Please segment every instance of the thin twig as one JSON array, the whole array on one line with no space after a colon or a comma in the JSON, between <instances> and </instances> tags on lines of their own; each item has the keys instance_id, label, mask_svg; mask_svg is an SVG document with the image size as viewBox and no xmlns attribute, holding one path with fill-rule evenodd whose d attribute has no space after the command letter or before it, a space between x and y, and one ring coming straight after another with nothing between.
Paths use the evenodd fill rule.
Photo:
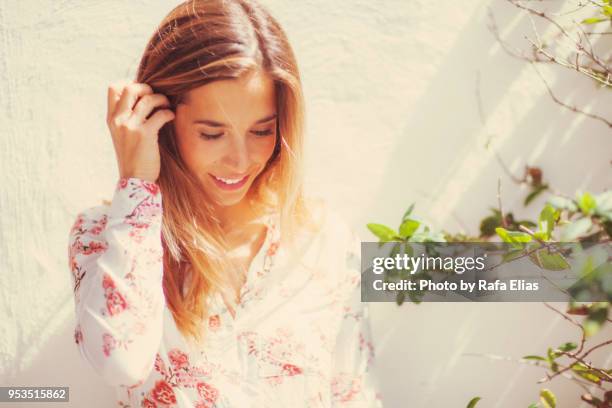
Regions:
<instances>
[{"instance_id":1,"label":"thin twig","mask_svg":"<svg viewBox=\"0 0 612 408\"><path fill-rule=\"evenodd\" d=\"M546 369L549 368L545 366L536 361L532 361L524 359L515 359L511 357L495 355L494 354L476 353L462 353L463 356L467 356L482 357L487 358L493 360L502 360L509 361L521 364L523 364ZM589 390L584 386L591 386L595 384L593 384L582 380L571 374L567 373L563 373L562 376L570 380L575 382L588 392Z\"/></svg>"},{"instance_id":2,"label":"thin twig","mask_svg":"<svg viewBox=\"0 0 612 408\"><path fill-rule=\"evenodd\" d=\"M557 58L546 51L542 48L537 46L533 41L528 38L525 39L532 43L535 52L540 54L548 58L548 62L552 62L567 68L578 71L579 73L583 74L605 86L612 86L612 82L608 80L602 79L601 77L592 73L594 72L602 76L604 73L591 69L593 68L587 69L582 66L573 64ZM535 59L529 62L542 62L538 59Z\"/></svg>"},{"instance_id":3,"label":"thin twig","mask_svg":"<svg viewBox=\"0 0 612 408\"><path fill-rule=\"evenodd\" d=\"M550 309L557 313L574 325L578 327L581 331L581 343L578 349L577 353L579 353L583 350L586 339L586 333L583 326L582 325L571 318L564 313L558 310L547 303L544 303L545 306Z\"/></svg>"},{"instance_id":4,"label":"thin twig","mask_svg":"<svg viewBox=\"0 0 612 408\"><path fill-rule=\"evenodd\" d=\"M555 95L547 82L542 74L533 62L532 65L538 75L544 84L550 96L553 100L556 103L576 113L581 114L594 119L604 122L608 127L612 128L612 122L598 115L593 114L582 110L573 105L570 105L562 101Z\"/></svg>"},{"instance_id":5,"label":"thin twig","mask_svg":"<svg viewBox=\"0 0 612 408\"><path fill-rule=\"evenodd\" d=\"M570 63L562 60L544 50L543 46L534 45L532 48L532 55L528 56L518 49L510 46L507 42L502 39L492 12L490 7L487 12L489 20L487 26L504 51L509 55L515 58L528 62L549 63L553 63L569 69L575 70L580 73L601 84L608 87L612 86L612 77L610 68L592 52L589 52L589 58L595 61L598 65L607 67L601 70L594 69L593 67L582 66L575 63ZM576 43L576 40L567 34L567 30L556 23L560 30L553 38L554 39L559 36L566 36ZM602 33L590 32L584 34L593 35L603 35L612 34L612 32L604 32ZM512 4L519 7L513 0L507 0ZM533 43L528 37L527 40Z\"/></svg>"},{"instance_id":6,"label":"thin twig","mask_svg":"<svg viewBox=\"0 0 612 408\"><path fill-rule=\"evenodd\" d=\"M524 5L517 0L506 0L515 6L541 18L544 19L558 28L563 34L567 38L574 43L578 51L582 52L589 57L592 61L598 65L607 73L612 72L605 62L604 62L591 51L585 49L583 45L570 35L564 27L559 23L544 12L533 9Z\"/></svg>"}]
</instances>

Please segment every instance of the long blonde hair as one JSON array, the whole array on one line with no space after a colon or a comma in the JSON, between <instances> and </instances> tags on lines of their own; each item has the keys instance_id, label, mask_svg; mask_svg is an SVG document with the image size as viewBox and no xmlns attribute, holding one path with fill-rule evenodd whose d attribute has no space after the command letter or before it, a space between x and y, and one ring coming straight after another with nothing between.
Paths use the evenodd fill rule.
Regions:
<instances>
[{"instance_id":1,"label":"long blonde hair","mask_svg":"<svg viewBox=\"0 0 612 408\"><path fill-rule=\"evenodd\" d=\"M174 8L163 20L148 42L138 69L136 82L148 83L156 93L167 95L173 109L181 102L188 91L217 80L235 79L256 69L263 71L273 79L276 93L278 118L277 139L274 151L264 169L254 181L249 192L252 205L260 210L272 208L279 212L283 244L290 246L298 232L305 226L313 226L312 217L303 195L302 182L304 106L300 77L295 57L285 34L277 21L262 6L251 0L189 0ZM164 248L164 293L178 329L186 336L200 341L203 337L208 308L205 300L214 293L222 293L232 300L237 278L229 270L224 254L227 248L218 220L197 179L187 168L178 153L173 124L169 122L159 132L161 171L158 181L163 199L162 239ZM182 293L188 274L190 286Z\"/></svg>"}]
</instances>

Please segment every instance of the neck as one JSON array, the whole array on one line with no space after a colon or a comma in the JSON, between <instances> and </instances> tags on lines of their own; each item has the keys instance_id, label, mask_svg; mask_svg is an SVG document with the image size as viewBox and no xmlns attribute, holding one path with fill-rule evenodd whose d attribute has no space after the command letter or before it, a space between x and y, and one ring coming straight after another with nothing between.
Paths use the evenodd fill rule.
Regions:
<instances>
[{"instance_id":1,"label":"neck","mask_svg":"<svg viewBox=\"0 0 612 408\"><path fill-rule=\"evenodd\" d=\"M248 198L245 198L235 205L229 206L218 206L215 211L220 221L221 228L226 234L230 234L245 226L255 220L260 216L249 202Z\"/></svg>"}]
</instances>

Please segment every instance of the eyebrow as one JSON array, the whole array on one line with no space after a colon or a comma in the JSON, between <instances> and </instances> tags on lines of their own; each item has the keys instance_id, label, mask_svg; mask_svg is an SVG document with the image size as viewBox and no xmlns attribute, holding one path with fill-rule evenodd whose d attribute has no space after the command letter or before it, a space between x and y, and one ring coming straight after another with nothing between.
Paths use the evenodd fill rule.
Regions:
<instances>
[{"instance_id":1,"label":"eyebrow","mask_svg":"<svg viewBox=\"0 0 612 408\"><path fill-rule=\"evenodd\" d=\"M199 120L194 120L193 124L204 124L213 127L230 127L227 124L211 120L203 119L197 119ZM259 124L264 123L276 118L277 114L276 113L269 116L263 118L256 121L255 124Z\"/></svg>"}]
</instances>

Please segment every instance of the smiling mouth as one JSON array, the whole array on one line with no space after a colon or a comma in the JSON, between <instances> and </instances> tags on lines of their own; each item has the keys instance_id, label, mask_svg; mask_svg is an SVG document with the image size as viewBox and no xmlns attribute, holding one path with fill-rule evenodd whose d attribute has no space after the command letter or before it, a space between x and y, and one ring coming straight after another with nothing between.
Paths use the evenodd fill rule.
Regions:
<instances>
[{"instance_id":1,"label":"smiling mouth","mask_svg":"<svg viewBox=\"0 0 612 408\"><path fill-rule=\"evenodd\" d=\"M248 174L241 178L226 178L218 177L214 175L209 173L209 174L214 181L217 186L223 189L228 190L235 190L241 188L245 184L249 177Z\"/></svg>"}]
</instances>

